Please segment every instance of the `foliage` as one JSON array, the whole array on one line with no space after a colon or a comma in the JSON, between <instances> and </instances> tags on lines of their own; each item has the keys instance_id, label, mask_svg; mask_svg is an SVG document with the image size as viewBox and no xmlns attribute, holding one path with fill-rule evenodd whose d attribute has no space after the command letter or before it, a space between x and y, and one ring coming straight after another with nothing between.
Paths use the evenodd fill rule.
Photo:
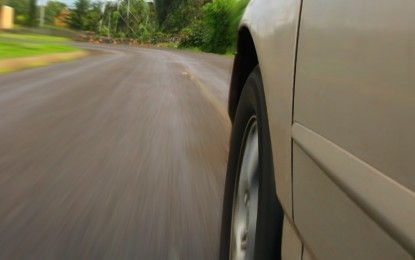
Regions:
<instances>
[{"instance_id":1,"label":"foliage","mask_svg":"<svg viewBox=\"0 0 415 260\"><path fill-rule=\"evenodd\" d=\"M190 48L195 47L207 52L213 52L223 54L227 52L232 52L236 47L237 29L243 12L249 0L213 0L212 2L204 4L198 0L183 0L176 8L172 8L170 13L166 16L161 29L166 32L178 35L180 48Z\"/></svg>"},{"instance_id":2,"label":"foliage","mask_svg":"<svg viewBox=\"0 0 415 260\"><path fill-rule=\"evenodd\" d=\"M57 1L48 1L45 10L45 24L53 25L54 23L55 18L64 10L67 8L67 5L64 3Z\"/></svg>"},{"instance_id":3,"label":"foliage","mask_svg":"<svg viewBox=\"0 0 415 260\"><path fill-rule=\"evenodd\" d=\"M35 0L29 0L28 17L27 15L26 25L30 27L34 27L37 26L37 7L36 5L37 1Z\"/></svg>"},{"instance_id":4,"label":"foliage","mask_svg":"<svg viewBox=\"0 0 415 260\"><path fill-rule=\"evenodd\" d=\"M155 7L156 13L157 11L157 16L159 24L163 24L164 20L165 20L168 13L170 13L170 7L174 4L178 2L177 0L173 1L169 0L154 0Z\"/></svg>"},{"instance_id":5,"label":"foliage","mask_svg":"<svg viewBox=\"0 0 415 260\"><path fill-rule=\"evenodd\" d=\"M83 30L92 31L96 32L99 30L99 26L100 22L102 19L103 15L101 9L102 11L102 3L100 2L93 2L90 6L89 10L88 12L84 18L84 26Z\"/></svg>"},{"instance_id":6,"label":"foliage","mask_svg":"<svg viewBox=\"0 0 415 260\"><path fill-rule=\"evenodd\" d=\"M77 0L75 3L75 8L70 10L69 21L68 21L71 28L76 30L91 31L98 31L101 19L102 19L102 11L101 13L102 6L102 2L91 2L91 0Z\"/></svg>"},{"instance_id":7,"label":"foliage","mask_svg":"<svg viewBox=\"0 0 415 260\"><path fill-rule=\"evenodd\" d=\"M202 50L209 52L213 52L222 54L226 53L227 48L231 45L231 38L229 35L230 21L230 17L231 1L227 0L216 0L211 3L206 4L203 8L204 18L204 23L206 27L204 44L202 46Z\"/></svg>"},{"instance_id":8,"label":"foliage","mask_svg":"<svg viewBox=\"0 0 415 260\"><path fill-rule=\"evenodd\" d=\"M75 8L70 10L72 11L71 12L69 18L69 24L71 28L79 30L85 30L86 28L86 16L89 10L91 5L90 0L77 0L75 3Z\"/></svg>"},{"instance_id":9,"label":"foliage","mask_svg":"<svg viewBox=\"0 0 415 260\"><path fill-rule=\"evenodd\" d=\"M128 0L124 0L117 3L107 3L105 10L104 10L102 23L106 28L105 32L101 30L101 34L109 35L121 38L134 38L143 41L149 41L156 32L156 27L157 27L155 10L153 6L148 4L142 0L130 0L130 5L128 9Z\"/></svg>"},{"instance_id":10,"label":"foliage","mask_svg":"<svg viewBox=\"0 0 415 260\"><path fill-rule=\"evenodd\" d=\"M15 23L18 24L23 25L27 23L27 16L23 15L16 15L15 18Z\"/></svg>"},{"instance_id":11,"label":"foliage","mask_svg":"<svg viewBox=\"0 0 415 260\"><path fill-rule=\"evenodd\" d=\"M201 48L204 44L205 39L204 38L204 29L202 21L197 21L188 27L182 29L179 35L179 48L190 48L194 47Z\"/></svg>"},{"instance_id":12,"label":"foliage","mask_svg":"<svg viewBox=\"0 0 415 260\"><path fill-rule=\"evenodd\" d=\"M202 17L202 2L199 0L185 0L176 4L167 15L162 25L161 26L161 30L171 33L179 33L182 29L190 26L194 23L200 21Z\"/></svg>"},{"instance_id":13,"label":"foliage","mask_svg":"<svg viewBox=\"0 0 415 260\"><path fill-rule=\"evenodd\" d=\"M104 25L103 25L100 30L100 34L103 35L109 35L110 32L108 27Z\"/></svg>"}]
</instances>

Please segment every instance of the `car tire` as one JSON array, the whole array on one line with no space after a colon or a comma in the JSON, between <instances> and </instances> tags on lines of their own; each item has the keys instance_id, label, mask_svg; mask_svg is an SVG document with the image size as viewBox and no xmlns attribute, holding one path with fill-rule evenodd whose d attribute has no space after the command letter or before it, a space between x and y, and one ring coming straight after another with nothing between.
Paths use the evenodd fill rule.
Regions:
<instances>
[{"instance_id":1,"label":"car tire","mask_svg":"<svg viewBox=\"0 0 415 260\"><path fill-rule=\"evenodd\" d=\"M232 129L225 187L222 220L220 248L220 259L281 259L281 243L283 212L276 196L271 145L266 106L261 74L258 65L251 73L244 86L238 105Z\"/></svg>"}]
</instances>

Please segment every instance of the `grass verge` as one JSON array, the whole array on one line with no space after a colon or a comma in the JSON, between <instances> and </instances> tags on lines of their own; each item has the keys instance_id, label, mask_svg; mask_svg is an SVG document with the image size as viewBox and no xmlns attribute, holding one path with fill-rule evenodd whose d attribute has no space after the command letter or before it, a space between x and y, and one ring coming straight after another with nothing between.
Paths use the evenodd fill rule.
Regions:
<instances>
[{"instance_id":1,"label":"grass verge","mask_svg":"<svg viewBox=\"0 0 415 260\"><path fill-rule=\"evenodd\" d=\"M79 50L79 49L65 44L63 43L71 41L65 38L41 35L27 34L0 33L0 60L14 58L27 57L50 54L58 53L71 52Z\"/></svg>"},{"instance_id":2,"label":"grass verge","mask_svg":"<svg viewBox=\"0 0 415 260\"><path fill-rule=\"evenodd\" d=\"M0 74L3 74L18 70L44 66L53 63L66 61L87 56L88 53L77 48L66 44L71 41L67 38L36 34L8 33L0 33Z\"/></svg>"},{"instance_id":3,"label":"grass verge","mask_svg":"<svg viewBox=\"0 0 415 260\"><path fill-rule=\"evenodd\" d=\"M3 39L15 40L24 41L30 41L49 42L70 42L70 40L66 38L46 35L34 34L26 34L8 33L0 33L0 41L3 37Z\"/></svg>"},{"instance_id":4,"label":"grass verge","mask_svg":"<svg viewBox=\"0 0 415 260\"><path fill-rule=\"evenodd\" d=\"M0 42L0 60L5 59L23 57L34 56L48 54L76 51L80 49L74 47L65 45L55 44L40 44L36 43L14 42Z\"/></svg>"}]
</instances>

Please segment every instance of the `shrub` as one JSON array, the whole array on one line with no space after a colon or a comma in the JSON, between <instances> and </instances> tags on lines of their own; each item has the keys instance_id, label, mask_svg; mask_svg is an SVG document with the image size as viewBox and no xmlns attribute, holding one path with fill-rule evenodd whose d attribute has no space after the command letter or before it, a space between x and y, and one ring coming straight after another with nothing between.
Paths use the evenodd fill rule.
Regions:
<instances>
[{"instance_id":1,"label":"shrub","mask_svg":"<svg viewBox=\"0 0 415 260\"><path fill-rule=\"evenodd\" d=\"M196 47L200 48L204 43L204 29L201 21L197 21L199 22L195 22L192 26L188 27L182 29L179 35L179 48L189 48Z\"/></svg>"},{"instance_id":2,"label":"shrub","mask_svg":"<svg viewBox=\"0 0 415 260\"><path fill-rule=\"evenodd\" d=\"M205 33L204 42L202 46L202 50L221 54L225 54L229 46L232 45L232 38L229 34L229 30L231 23L231 8L232 2L229 0L214 0L214 1L203 6L203 22L206 29Z\"/></svg>"}]
</instances>

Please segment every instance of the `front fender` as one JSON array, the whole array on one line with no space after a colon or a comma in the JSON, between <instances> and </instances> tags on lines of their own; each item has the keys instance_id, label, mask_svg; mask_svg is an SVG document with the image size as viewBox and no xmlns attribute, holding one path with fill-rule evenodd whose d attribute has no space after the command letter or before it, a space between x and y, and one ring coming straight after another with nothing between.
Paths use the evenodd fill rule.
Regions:
<instances>
[{"instance_id":1,"label":"front fender","mask_svg":"<svg viewBox=\"0 0 415 260\"><path fill-rule=\"evenodd\" d=\"M287 217L293 220L292 191L292 145L291 132L293 109L293 101L294 81L298 28L301 5L301 0L252 0L247 7L241 21L239 32L237 55L235 59L229 98L229 115L233 118L243 85L253 67L258 63L262 72L271 139L274 163L274 169L277 193L278 197Z\"/></svg>"}]
</instances>

